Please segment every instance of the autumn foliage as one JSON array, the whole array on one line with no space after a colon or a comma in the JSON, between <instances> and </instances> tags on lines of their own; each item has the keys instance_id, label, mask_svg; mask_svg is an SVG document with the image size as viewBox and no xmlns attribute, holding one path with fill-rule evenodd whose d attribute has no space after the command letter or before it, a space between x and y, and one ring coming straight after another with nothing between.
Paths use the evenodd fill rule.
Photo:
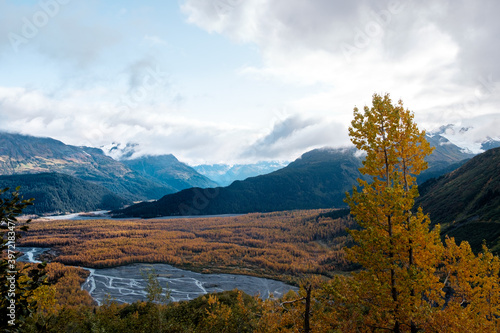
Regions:
<instances>
[{"instance_id":1,"label":"autumn foliage","mask_svg":"<svg viewBox=\"0 0 500 333\"><path fill-rule=\"evenodd\" d=\"M155 220L90 220L33 222L31 230L23 239L23 246L50 247L58 253L56 261L66 264L100 268L140 262L160 262L206 272L225 272L274 277L281 277L286 281L291 276L301 276L305 274L319 274L331 276L334 271L349 269L350 265L346 259L343 247L350 245L351 238L344 229L356 227L356 223L348 217L334 219L326 216L321 209L311 211L292 211L225 217Z\"/></svg>"},{"instance_id":2,"label":"autumn foliage","mask_svg":"<svg viewBox=\"0 0 500 333\"><path fill-rule=\"evenodd\" d=\"M346 332L375 332L379 331L406 332L497 332L499 322L499 260L485 248L477 257L465 241L459 247L453 239L447 239L444 245L441 240L439 226L430 229L430 221L420 208L414 209L414 201L418 194L415 178L426 166L424 159L432 150L425 139L425 132L419 130L413 120L413 115L400 101L394 106L388 95L382 96L374 94L372 108L364 107L364 113L355 108L350 135L352 141L359 150L366 152L366 158L360 171L373 179L369 182L359 179L360 190L354 188L352 195L346 195L352 213L362 229L349 231L357 245L347 251L349 259L362 265L363 269L346 279L336 278L331 284L331 291L334 296L339 328Z\"/></svg>"},{"instance_id":3,"label":"autumn foliage","mask_svg":"<svg viewBox=\"0 0 500 333\"><path fill-rule=\"evenodd\" d=\"M161 220L115 220L34 222L28 235L22 239L24 245L50 247L59 254L55 259L63 263L97 267L105 267L138 262L164 262L195 270L251 274L292 280L300 285L299 293L291 291L281 298L264 300L235 291L205 295L191 301L166 304L143 302L121 305L109 302L98 308L77 287L83 278L78 270L55 262L46 267L52 285L39 287L32 296L39 302L38 312L26 325L34 331L61 332L71 327L74 331L211 332L464 332L500 332L500 260L485 247L476 255L467 242L457 244L453 238L442 239L439 225L432 227L428 216L414 204L419 192L414 177L427 167L425 158L432 150L425 138L425 132L418 129L413 119L413 113L404 107L401 101L393 105L389 95L374 94L371 107L355 108L350 135L355 146L366 155L361 171L365 176L347 197L352 216L344 215L340 217L322 210L306 211L293 211L225 217ZM77 296L65 298L69 291ZM56 301L67 305L55 307Z\"/></svg>"}]
</instances>

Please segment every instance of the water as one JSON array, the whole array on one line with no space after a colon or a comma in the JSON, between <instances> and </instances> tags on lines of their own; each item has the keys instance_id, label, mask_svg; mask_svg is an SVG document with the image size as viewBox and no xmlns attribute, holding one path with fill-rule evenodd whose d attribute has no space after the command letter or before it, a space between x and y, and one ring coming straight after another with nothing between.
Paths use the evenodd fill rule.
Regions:
<instances>
[{"instance_id":1,"label":"water","mask_svg":"<svg viewBox=\"0 0 500 333\"><path fill-rule=\"evenodd\" d=\"M40 254L41 254L49 250L49 248L45 248L25 247L16 247L16 250L21 252L24 254L18 258L17 257L17 261L26 262L36 263L40 263L42 262L36 259L37 258L38 258Z\"/></svg>"},{"instance_id":2,"label":"water","mask_svg":"<svg viewBox=\"0 0 500 333\"><path fill-rule=\"evenodd\" d=\"M59 215L47 216L43 217L44 219L55 220L86 220L107 219L105 218L109 219L112 218L108 215L106 215L110 212L107 210L103 210L101 211L97 211L86 213L75 213L64 215Z\"/></svg>"},{"instance_id":3,"label":"water","mask_svg":"<svg viewBox=\"0 0 500 333\"><path fill-rule=\"evenodd\" d=\"M267 298L272 295L277 298L290 290L298 289L279 281L242 275L226 274L203 274L180 269L167 264L132 264L113 268L99 269L87 269L91 272L82 288L88 291L95 300L100 304L108 297L120 303L129 303L139 300L146 300L146 294L145 289L147 282L144 275L153 269L161 286L170 292L170 299L174 301L189 300L204 294L228 290L239 289L250 295L259 295L263 298Z\"/></svg>"},{"instance_id":4,"label":"water","mask_svg":"<svg viewBox=\"0 0 500 333\"><path fill-rule=\"evenodd\" d=\"M46 216L42 219L57 220L134 220L141 219L136 217L124 218L115 218L109 215L110 211L102 210L104 211L96 211L85 213L75 213L64 215L58 215ZM150 218L154 220L173 219L185 219L200 218L223 217L234 217L243 215L245 214L220 214L216 215L207 215L173 216L167 216Z\"/></svg>"},{"instance_id":5,"label":"water","mask_svg":"<svg viewBox=\"0 0 500 333\"><path fill-rule=\"evenodd\" d=\"M85 268L90 274L82 286L95 299L99 305L108 299L121 303L131 303L141 300L146 300L147 272L154 270L157 278L164 290L170 290L170 301L190 300L204 294L229 290L238 289L250 295L259 295L264 299L272 296L279 297L291 290L298 290L297 288L279 281L243 275L225 274L203 274L180 269L167 264L132 264L118 267L101 269ZM36 262L36 256L49 249L37 248L17 248L26 254L17 260Z\"/></svg>"}]
</instances>

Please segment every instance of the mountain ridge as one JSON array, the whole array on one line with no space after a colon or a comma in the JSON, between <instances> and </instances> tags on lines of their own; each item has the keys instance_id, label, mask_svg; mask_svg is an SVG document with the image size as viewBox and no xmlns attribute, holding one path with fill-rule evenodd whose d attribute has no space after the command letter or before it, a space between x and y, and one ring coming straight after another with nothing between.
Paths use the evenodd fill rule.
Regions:
<instances>
[{"instance_id":1,"label":"mountain ridge","mask_svg":"<svg viewBox=\"0 0 500 333\"><path fill-rule=\"evenodd\" d=\"M72 146L51 138L43 138L12 133L0 132L0 174L5 175L24 174L48 172L53 172L66 174L104 186L113 192L131 201L153 199L158 198L166 194L175 192L174 188L158 185L137 174L121 163L104 154L102 150L98 148Z\"/></svg>"},{"instance_id":2,"label":"mountain ridge","mask_svg":"<svg viewBox=\"0 0 500 333\"><path fill-rule=\"evenodd\" d=\"M149 155L142 156L137 158L120 160L120 161L132 170L138 173L148 179L172 187L177 191L192 187L216 187L218 184L207 177L201 174L191 167L186 164L181 162L172 154L167 154L163 155L157 155L153 156Z\"/></svg>"},{"instance_id":3,"label":"mountain ridge","mask_svg":"<svg viewBox=\"0 0 500 333\"><path fill-rule=\"evenodd\" d=\"M344 199L345 194L359 176L358 169L361 165L361 160L355 156L355 148L341 149L328 148L315 150L306 153L286 167L265 175L248 178L242 181L235 181L227 187L218 187L209 191L199 188L184 190L176 194L168 195L154 202L137 204L113 213L117 216L152 217L159 216L228 214L256 212L265 212L296 209L329 208L334 206L345 207Z\"/></svg>"},{"instance_id":4,"label":"mountain ridge","mask_svg":"<svg viewBox=\"0 0 500 333\"><path fill-rule=\"evenodd\" d=\"M264 212L295 209L335 208L342 208L346 206L344 202L345 193L357 185L357 180L361 175L358 170L363 160L354 147L349 148L320 148L305 153L286 167L267 174L236 181L225 187L218 187L211 191L200 188L196 188L165 196L154 202L137 204L115 212L116 216L145 217L224 214L256 212ZM458 147L449 142L446 138L438 137L430 137L430 144L436 147L434 153L427 158L430 168L418 177L419 183L432 177L439 176L458 167L473 155L465 153Z\"/></svg>"},{"instance_id":5,"label":"mountain ridge","mask_svg":"<svg viewBox=\"0 0 500 333\"><path fill-rule=\"evenodd\" d=\"M250 177L267 174L287 166L290 162L274 161L258 161L260 162L249 164L235 164L231 165L227 164L205 164L193 166L194 169L201 174L206 176L216 182L220 186L226 186L237 180L243 180Z\"/></svg>"},{"instance_id":6,"label":"mountain ridge","mask_svg":"<svg viewBox=\"0 0 500 333\"><path fill-rule=\"evenodd\" d=\"M496 252L500 252L500 148L493 148L472 158L457 169L438 178L429 180L419 187L421 196L416 200L416 205L420 205L429 216L433 224L442 224L444 234L455 237L457 241L468 240L474 250L479 252L484 238L489 247Z\"/></svg>"}]
</instances>

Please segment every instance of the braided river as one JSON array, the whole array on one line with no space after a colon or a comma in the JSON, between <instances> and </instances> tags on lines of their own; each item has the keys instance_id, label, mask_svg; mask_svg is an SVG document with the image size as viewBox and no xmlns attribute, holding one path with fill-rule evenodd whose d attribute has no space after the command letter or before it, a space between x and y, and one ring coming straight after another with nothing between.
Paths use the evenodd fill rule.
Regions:
<instances>
[{"instance_id":1,"label":"braided river","mask_svg":"<svg viewBox=\"0 0 500 333\"><path fill-rule=\"evenodd\" d=\"M291 290L298 291L296 287L275 280L244 275L224 274L203 274L180 269L167 264L144 264L140 263L110 268L98 269L82 267L91 273L82 285L82 289L87 290L100 306L107 299L120 303L130 303L141 300L146 300L147 275L153 273L163 288L169 292L171 301L190 300L204 294L229 290L238 289L250 295L258 295L264 299L272 296L279 297ZM24 254L17 260L28 262L41 262L36 259L40 254L48 250L47 248L17 247Z\"/></svg>"}]
</instances>

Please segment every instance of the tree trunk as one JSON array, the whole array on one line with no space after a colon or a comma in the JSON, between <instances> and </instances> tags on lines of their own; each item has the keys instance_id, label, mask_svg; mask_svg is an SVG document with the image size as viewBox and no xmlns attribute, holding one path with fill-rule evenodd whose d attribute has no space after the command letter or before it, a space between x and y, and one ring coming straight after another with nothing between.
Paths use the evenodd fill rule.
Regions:
<instances>
[{"instance_id":1,"label":"tree trunk","mask_svg":"<svg viewBox=\"0 0 500 333\"><path fill-rule=\"evenodd\" d=\"M305 333L309 333L311 332L310 325L310 311L311 297L311 293L312 287L313 286L309 285L305 288L306 290L305 306L304 323L304 331Z\"/></svg>"}]
</instances>

